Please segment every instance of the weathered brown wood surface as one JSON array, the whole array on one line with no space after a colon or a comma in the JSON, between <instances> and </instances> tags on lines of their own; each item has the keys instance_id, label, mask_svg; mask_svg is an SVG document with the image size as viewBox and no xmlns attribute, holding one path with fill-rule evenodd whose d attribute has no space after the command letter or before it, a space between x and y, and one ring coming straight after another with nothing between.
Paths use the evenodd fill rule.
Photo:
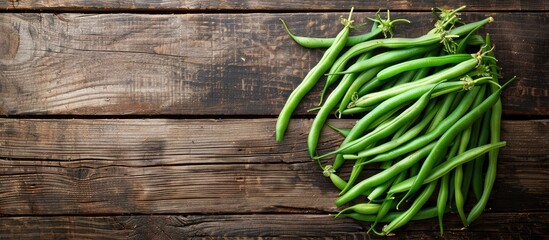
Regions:
<instances>
[{"instance_id":1,"label":"weathered brown wood surface","mask_svg":"<svg viewBox=\"0 0 549 240\"><path fill-rule=\"evenodd\" d=\"M2 124L2 167L0 186L2 193L0 200L3 214L12 215L84 214L169 213L258 213L296 211L301 212L336 212L333 201L338 192L321 173L316 163L308 160L303 129L308 129L309 120L295 120L287 143L271 144L273 120L225 120L208 122L193 120L20 120L6 119ZM548 148L533 152L523 150L528 146L539 144L548 145L549 121L508 121L504 123L502 139L509 142L509 146L502 150L500 163L500 174L493 198L507 200L493 202L490 207L495 211L542 211L549 203L544 197L549 188ZM323 151L335 148L340 137L326 130ZM508 204L519 200L522 204Z\"/></svg>"},{"instance_id":2,"label":"weathered brown wood surface","mask_svg":"<svg viewBox=\"0 0 549 240\"><path fill-rule=\"evenodd\" d=\"M399 0L391 1L373 0L369 1L351 0L340 0L328 1L314 0L310 1L304 0L259 1L247 0L238 1L222 0L151 0L147 1L99 0L92 1L82 0L65 1L43 0L0 0L0 8L11 10L44 10L67 11L152 11L150 12L179 10L196 11L302 11L346 11L354 6L357 10L365 10L376 11L380 9L404 10L427 11L434 7L454 8L458 6L467 5L469 10L485 10L530 11L543 11L549 9L548 5L542 0L521 1L505 0L489 0L481 1L467 0L439 2L433 1L415 1Z\"/></svg>"},{"instance_id":3,"label":"weathered brown wood surface","mask_svg":"<svg viewBox=\"0 0 549 240\"><path fill-rule=\"evenodd\" d=\"M74 239L297 238L371 239L377 236L366 234L369 224L328 215L339 210L332 204L338 192L308 157L305 141L312 115L305 110L315 105L320 89L316 89L301 105L284 142L274 142L275 118L291 91L322 54L321 50L303 49L287 38L277 18L284 18L295 32L303 35L334 36L339 28L337 19L353 5L357 7L356 20L371 15L378 9L390 7L394 16L411 19L414 24L397 26L398 36L418 36L429 29L433 22L429 9L441 3L426 1L390 1L340 1L56 1L0 0L0 114L4 116L0 121L0 239ZM469 5L462 18L472 21L491 15L497 20L482 30L491 34L496 45L495 51L506 78L516 75L518 79L503 93L504 115L501 138L509 144L501 151L497 181L485 213L469 229L463 230L456 214L445 216L445 239L542 239L548 237L549 135L548 34L546 30L549 4L542 1L489 1L449 1L440 7ZM433 219L412 223L397 231L399 239L440 238L437 221ZM319 150L325 152L336 147L342 138L326 129ZM332 120L337 126L351 126L354 120Z\"/></svg>"},{"instance_id":4,"label":"weathered brown wood surface","mask_svg":"<svg viewBox=\"0 0 549 240\"><path fill-rule=\"evenodd\" d=\"M11 115L61 114L76 115L265 115L276 115L290 93L321 56L322 51L311 51L300 47L287 37L278 19L284 17L297 34L330 36L336 34L339 28L337 20L341 13L287 14L225 14L157 15L125 14L0 14L0 31L5 35L0 46L1 61L0 90L0 113ZM506 77L519 76L517 82L504 92L505 114L524 115L547 115L549 111L549 82L543 80L549 73L549 66L546 58L549 33L536 27L547 23L549 13L466 13L463 17L472 21L491 15L497 20L482 30L491 33L497 47L496 52ZM419 36L431 28L433 19L431 13L397 13L393 16L411 19L413 24L397 26L398 36ZM304 103L301 113L316 104L319 91L315 91ZM374 13L355 14L359 20Z\"/></svg>"}]
</instances>

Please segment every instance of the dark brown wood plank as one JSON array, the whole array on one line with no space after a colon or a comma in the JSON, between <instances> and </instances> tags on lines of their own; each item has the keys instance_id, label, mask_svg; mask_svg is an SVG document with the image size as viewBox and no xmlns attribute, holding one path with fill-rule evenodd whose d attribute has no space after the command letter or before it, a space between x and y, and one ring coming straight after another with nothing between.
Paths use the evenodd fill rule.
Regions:
<instances>
[{"instance_id":1,"label":"dark brown wood plank","mask_svg":"<svg viewBox=\"0 0 549 240\"><path fill-rule=\"evenodd\" d=\"M0 8L10 10L44 10L67 11L159 11L251 11L265 10L272 11L342 11L347 10L354 6L358 10L367 10L372 11L389 8L392 10L413 10L428 11L433 7L455 8L456 7L466 5L468 10L502 10L523 11L534 10L532 11L549 10L548 4L541 0L527 1L527 2L507 0L501 1L492 0L480 1L467 0L453 1L445 1L442 6L440 2L432 1L410 1L406 0L386 1L377 0L367 1L346 1L342 0L330 1L307 1L303 0L295 1L286 0L273 2L274 1L230 1L220 0L216 1L196 0L173 0L135 1L130 2L118 0L116 1L88 1L82 0L62 1L42 0L38 1L24 0L0 0Z\"/></svg>"},{"instance_id":2,"label":"dark brown wood plank","mask_svg":"<svg viewBox=\"0 0 549 240\"><path fill-rule=\"evenodd\" d=\"M287 97L322 54L322 50L303 49L289 39L277 18L285 18L296 33L306 35L334 36L340 27L337 20L342 13L329 13L259 14L195 14L173 15L113 14L0 14L0 21L0 94L0 114L15 115L155 115L159 114L182 115L277 115ZM497 47L495 51L506 78L516 75L519 79L503 92L505 115L546 116L549 112L549 84L545 79L548 74L547 59L548 33L538 29L547 23L548 13L464 13L463 18L469 22L490 15L497 20L482 31L491 33ZM393 17L404 17L412 20L414 24L400 25L396 30L398 36L418 37L432 26L433 18L430 13L397 13ZM305 111L317 104L320 86L299 107L298 114L311 115ZM372 16L372 12L355 14L356 19Z\"/></svg>"},{"instance_id":3,"label":"dark brown wood plank","mask_svg":"<svg viewBox=\"0 0 549 240\"><path fill-rule=\"evenodd\" d=\"M160 119L138 120L70 120L2 119L1 135L5 136L0 143L0 215L65 214L201 213L332 212L337 211L333 204L337 192L327 178L323 177L316 163L308 159L305 146L306 133L310 120L294 120L285 144L276 144L272 138L273 119L205 121L201 120L166 120ZM489 207L496 212L542 211L549 203L545 197L549 187L547 136L547 120L534 121L504 121L502 138L510 143L501 153L498 180ZM340 139L330 132L321 144L324 151L335 147Z\"/></svg>"},{"instance_id":4,"label":"dark brown wood plank","mask_svg":"<svg viewBox=\"0 0 549 240\"><path fill-rule=\"evenodd\" d=\"M380 238L373 234L366 234L369 224L342 218L335 219L325 214L263 214L261 215L177 215L149 216L142 215L126 216L108 216L94 217L72 216L36 217L0 217L0 238L5 239L126 239L186 239L203 238L210 239L231 238L248 239L260 237L275 238L312 238L365 239ZM445 228L444 239L542 239L548 235L546 227L549 222L549 214L544 212L533 213L486 213L469 228L465 230L461 229L459 219L451 216L445 218ZM410 223L401 229L396 230L394 239L439 239L438 222L432 219Z\"/></svg>"}]
</instances>

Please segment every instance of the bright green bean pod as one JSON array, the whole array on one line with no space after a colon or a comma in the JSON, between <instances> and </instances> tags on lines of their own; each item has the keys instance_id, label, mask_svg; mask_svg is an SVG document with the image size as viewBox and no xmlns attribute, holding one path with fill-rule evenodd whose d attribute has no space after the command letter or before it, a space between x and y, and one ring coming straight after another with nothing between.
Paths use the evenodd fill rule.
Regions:
<instances>
[{"instance_id":1,"label":"bright green bean pod","mask_svg":"<svg viewBox=\"0 0 549 240\"><path fill-rule=\"evenodd\" d=\"M494 149L488 153L488 168L486 172L485 180L484 185L484 190L478 202L474 205L469 214L467 218L467 226L469 226L473 221L477 219L484 210L489 198L493 185L495 181L497 168L497 159L499 151L498 149ZM491 129L491 142L499 141L500 137L500 131L499 133L501 118L501 113L502 109L500 100L492 107L492 112L490 125Z\"/></svg>"},{"instance_id":2,"label":"bright green bean pod","mask_svg":"<svg viewBox=\"0 0 549 240\"><path fill-rule=\"evenodd\" d=\"M347 106L352 100L352 99L360 88L362 86L367 82L371 80L379 71L385 67L386 66L382 65L370 69L361 73L357 76L355 80L348 89L341 101L338 109L336 112L339 118L340 116L341 118L341 113L345 110Z\"/></svg>"},{"instance_id":3,"label":"bright green bean pod","mask_svg":"<svg viewBox=\"0 0 549 240\"><path fill-rule=\"evenodd\" d=\"M421 68L417 70L412 81L416 81L425 77L430 73L432 68L425 67L427 68ZM439 55L440 49L441 48L436 48L425 55L424 57L433 57Z\"/></svg>"},{"instance_id":4,"label":"bright green bean pod","mask_svg":"<svg viewBox=\"0 0 549 240\"><path fill-rule=\"evenodd\" d=\"M330 94L327 98L325 102L317 113L310 128L307 141L308 147L308 151L311 158L315 157L317 153L316 150L320 136L322 130L328 117L343 97L349 87L356 78L358 74L349 74L345 75L343 79L338 85Z\"/></svg>"},{"instance_id":5,"label":"bright green bean pod","mask_svg":"<svg viewBox=\"0 0 549 240\"><path fill-rule=\"evenodd\" d=\"M501 142L488 144L468 150L467 151L448 160L434 168L433 169L428 177L423 180L421 184L429 183L436 180L440 178L452 170L456 167L492 150L500 148L506 145L506 141ZM394 185L389 189L388 194L393 194L408 191L416 180L418 176L414 176L405 180L398 184Z\"/></svg>"},{"instance_id":6,"label":"bright green bean pod","mask_svg":"<svg viewBox=\"0 0 549 240\"><path fill-rule=\"evenodd\" d=\"M393 177L387 181L381 184L374 188L370 194L368 196L368 200L372 201L385 194L387 189L391 186L396 179L396 178L402 174L402 173L397 176L397 177ZM392 161L388 161L381 164L380 169L387 169L392 165Z\"/></svg>"},{"instance_id":7,"label":"bright green bean pod","mask_svg":"<svg viewBox=\"0 0 549 240\"><path fill-rule=\"evenodd\" d=\"M406 132L400 137L384 143L380 145L360 151L358 154L343 154L344 159L354 159L363 158L376 155L381 153L386 152L399 146L415 137L420 133L421 133L437 112L440 105L438 105L430 111L423 117L419 123L415 124L415 126Z\"/></svg>"},{"instance_id":8,"label":"bright green bean pod","mask_svg":"<svg viewBox=\"0 0 549 240\"><path fill-rule=\"evenodd\" d=\"M326 82L320 96L320 103L318 104L322 104L323 97L327 91L329 87L336 83L339 79L339 75L328 75L326 79ZM366 59L370 58L373 54L373 51L368 51L361 53L361 54L357 60ZM329 72L336 72L343 71L345 67L345 65L341 65L338 69L333 66L330 68ZM374 22L372 26L371 32L377 31L381 29L378 22ZM336 62L339 61L339 57L336 61Z\"/></svg>"},{"instance_id":9,"label":"bright green bean pod","mask_svg":"<svg viewBox=\"0 0 549 240\"><path fill-rule=\"evenodd\" d=\"M325 175L330 175L328 176L334 185L335 186L340 190L344 189L347 184L347 182L336 174L325 170ZM370 191L366 191L362 193L360 194L367 197L370 193ZM331 168L331 166L326 166L326 168Z\"/></svg>"},{"instance_id":10,"label":"bright green bean pod","mask_svg":"<svg viewBox=\"0 0 549 240\"><path fill-rule=\"evenodd\" d=\"M448 198L448 189L449 175L447 174L442 177L441 182L439 189L439 193L437 197L437 211L439 226L441 237L443 233L443 218L444 214L446 211L446 206Z\"/></svg>"},{"instance_id":11,"label":"bright green bean pod","mask_svg":"<svg viewBox=\"0 0 549 240\"><path fill-rule=\"evenodd\" d=\"M366 60L362 61L358 61L352 65L346 70L342 72L337 72L333 74L346 74L364 71L372 67L377 66L384 64L389 64L402 61L424 53L432 50L438 47L437 45L427 45L425 46L421 46L409 48L399 49L389 51L378 54ZM379 80L385 80L384 78Z\"/></svg>"},{"instance_id":12,"label":"bright green bean pod","mask_svg":"<svg viewBox=\"0 0 549 240\"><path fill-rule=\"evenodd\" d=\"M467 34L480 26L493 21L493 17L490 17L479 21L467 24L453 29L447 34L428 34L415 38L397 38L377 39L371 40L357 44L352 47L345 52L335 61L329 72L331 74L341 71L349 60L358 55L381 47L388 48L406 48L416 46L421 46L435 44L443 40L448 36L458 36L463 34ZM330 75L336 77L337 79L337 75Z\"/></svg>"},{"instance_id":13,"label":"bright green bean pod","mask_svg":"<svg viewBox=\"0 0 549 240\"><path fill-rule=\"evenodd\" d=\"M417 220L422 220L431 218L436 217L437 213L437 211L436 207L431 207L423 209L422 209L417 212L410 220L416 221ZM374 222L376 219L376 215L366 215L355 213L350 213L348 214L342 214L342 216L345 216L359 221L370 222ZM390 222L392 221L404 213L405 212L399 211L401 212L392 212L386 213L388 214L377 222Z\"/></svg>"},{"instance_id":14,"label":"bright green bean pod","mask_svg":"<svg viewBox=\"0 0 549 240\"><path fill-rule=\"evenodd\" d=\"M333 130L340 134L342 137L346 137L349 134L350 130L351 129L340 128L336 127L333 125L329 123L325 124Z\"/></svg>"},{"instance_id":15,"label":"bright green bean pod","mask_svg":"<svg viewBox=\"0 0 549 240\"><path fill-rule=\"evenodd\" d=\"M474 165L483 157L474 160L465 164L463 170L463 180L462 187L463 199L468 199L468 195L472 180L473 176ZM482 122L484 118L490 111L486 111L482 117L479 120L475 121L471 127L471 137L468 148L473 148L478 146L488 144L487 140L483 141L484 142L479 142L479 137L481 129L480 129ZM473 106L476 106L482 102L486 95L487 86L483 85L478 95L473 104Z\"/></svg>"},{"instance_id":16,"label":"bright green bean pod","mask_svg":"<svg viewBox=\"0 0 549 240\"><path fill-rule=\"evenodd\" d=\"M411 82L414 78L417 72L416 70L413 70L405 72L401 74L400 75L396 82L393 85L393 86L397 86L406 83Z\"/></svg>"},{"instance_id":17,"label":"bright green bean pod","mask_svg":"<svg viewBox=\"0 0 549 240\"><path fill-rule=\"evenodd\" d=\"M370 203L360 203L353 205L342 210L334 217L337 217L343 213L345 212L352 211L353 211L360 214L377 214L381 206L380 204Z\"/></svg>"},{"instance_id":18,"label":"bright green bean pod","mask_svg":"<svg viewBox=\"0 0 549 240\"><path fill-rule=\"evenodd\" d=\"M428 57L417 59L407 61L396 64L384 69L377 74L378 80L384 80L394 76L403 72L422 68L429 67L441 66L449 64L456 64L476 57L476 54L451 54L453 55L448 55L433 57Z\"/></svg>"},{"instance_id":19,"label":"bright green bean pod","mask_svg":"<svg viewBox=\"0 0 549 240\"><path fill-rule=\"evenodd\" d=\"M379 210L375 218L368 231L366 232L368 233L373 230L374 230L377 224L378 223L382 221L387 215L393 206L394 199L393 197L389 197L383 201Z\"/></svg>"},{"instance_id":20,"label":"bright green bean pod","mask_svg":"<svg viewBox=\"0 0 549 240\"><path fill-rule=\"evenodd\" d=\"M429 132L437 126L440 122L446 118L448 113L450 109L454 109L456 108L451 108L451 106L454 101L454 100L458 94L464 94L464 92L455 92L442 96L441 102L441 106L439 110L433 118L430 124L427 128L427 132Z\"/></svg>"},{"instance_id":21,"label":"bright green bean pod","mask_svg":"<svg viewBox=\"0 0 549 240\"><path fill-rule=\"evenodd\" d=\"M466 223L466 218L464 210L465 201L464 196L462 191L463 177L463 167L460 165L454 169L454 197L457 211L465 227ZM468 145L470 140L471 132L472 128L469 127L462 132L461 137L459 144L458 155L466 151ZM481 94L478 95L481 96Z\"/></svg>"},{"instance_id":22,"label":"bright green bean pod","mask_svg":"<svg viewBox=\"0 0 549 240\"><path fill-rule=\"evenodd\" d=\"M400 85L390 89L382 91L371 93L363 96L353 103L355 105L361 107L372 105L391 97L396 96L405 92L422 86L428 84L438 83L444 80L451 79L462 76L467 73L473 69L477 66L479 62L479 58L473 58L460 63L454 66L428 76L422 79L412 82Z\"/></svg>"},{"instance_id":23,"label":"bright green bean pod","mask_svg":"<svg viewBox=\"0 0 549 240\"><path fill-rule=\"evenodd\" d=\"M448 35L453 36L451 35L456 35L461 36L465 34L467 34L483 26L488 23L490 23L494 21L493 17L489 17L482 20L475 22L466 24L455 28L449 31Z\"/></svg>"},{"instance_id":24,"label":"bright green bean pod","mask_svg":"<svg viewBox=\"0 0 549 240\"><path fill-rule=\"evenodd\" d=\"M363 53L371 51L381 47L390 48L405 48L415 46L422 46L436 44L444 37L440 34L429 34L416 38L395 38L377 39L371 40L357 44L352 47L345 52L336 60L332 66L329 71L329 75L327 81L336 82L339 76L334 74L335 73L343 71L348 62L353 58Z\"/></svg>"},{"instance_id":25,"label":"bright green bean pod","mask_svg":"<svg viewBox=\"0 0 549 240\"><path fill-rule=\"evenodd\" d=\"M478 201L480 199L482 194L483 188L483 173L484 163L486 159L484 155L474 160L473 175L472 186L475 197ZM481 125L481 130L479 135L478 144L479 145L487 144L489 139L490 131L490 120L491 112L486 112L483 118Z\"/></svg>"},{"instance_id":26,"label":"bright green bean pod","mask_svg":"<svg viewBox=\"0 0 549 240\"><path fill-rule=\"evenodd\" d=\"M327 78L327 80L322 91L321 90L320 96L319 105L322 105L324 98L324 97L330 86L332 86L337 81L333 81L337 79L330 78ZM373 54L373 52L368 52L364 53L358 57L357 61L361 61L369 59ZM362 74L357 75L357 74L353 75L352 74L352 78L356 79L353 83L357 81L365 81L363 78L367 76L362 76ZM375 74L376 73L372 74L375 75ZM368 78L371 79L371 77Z\"/></svg>"},{"instance_id":27,"label":"bright green bean pod","mask_svg":"<svg viewBox=\"0 0 549 240\"><path fill-rule=\"evenodd\" d=\"M340 112L340 115L351 115L356 114L369 112L369 111L373 110L376 106L370 106L368 107L359 107L347 108Z\"/></svg>"},{"instance_id":28,"label":"bright green bean pod","mask_svg":"<svg viewBox=\"0 0 549 240\"><path fill-rule=\"evenodd\" d=\"M454 143L451 148L446 159L451 159L455 157L457 155L460 144L458 144L460 141L460 137L462 136L458 136L454 141ZM454 192L455 194L454 188L455 184L454 183L454 178L450 178L449 175L451 174L445 174L446 177L447 175L449 179L448 188L448 199L454 199ZM454 209L455 207L453 203L455 202L453 201L447 201L447 205L446 208L449 209ZM414 175L415 176L418 174Z\"/></svg>"},{"instance_id":29,"label":"bright green bean pod","mask_svg":"<svg viewBox=\"0 0 549 240\"><path fill-rule=\"evenodd\" d=\"M387 126L377 131L373 131L362 137L358 139L340 147L335 153L350 153L357 152L369 145L373 142L380 140L397 131L399 127L411 121L415 120L427 105L431 97L431 94L435 88L433 87L430 91L426 93L421 97L413 104L399 115L393 120L389 122Z\"/></svg>"},{"instance_id":30,"label":"bright green bean pod","mask_svg":"<svg viewBox=\"0 0 549 240\"><path fill-rule=\"evenodd\" d=\"M469 225L481 215L485 208L492 190L496 178L498 154L499 154L499 149L494 149L488 153L488 167L486 171L486 175L484 181L484 188L481 196L478 202L472 208L467 218L467 224ZM502 106L501 101L499 98L492 108L490 119L490 142L492 143L500 141L500 132L501 122ZM488 33L485 40L487 49L491 49L492 47L490 36ZM496 83L498 74L496 67L492 66L491 69L493 75ZM497 87L491 84L491 91L495 93L502 90L501 88L497 89ZM494 57L493 52L489 52L488 55ZM493 61L491 64L495 64Z\"/></svg>"},{"instance_id":31,"label":"bright green bean pod","mask_svg":"<svg viewBox=\"0 0 549 240\"><path fill-rule=\"evenodd\" d=\"M352 187L359 175L361 173L364 166L364 165L360 164L366 160L364 159L358 159L355 163L353 167L350 175L346 185L340 192L340 195L344 193L350 189Z\"/></svg>"},{"instance_id":32,"label":"bright green bean pod","mask_svg":"<svg viewBox=\"0 0 549 240\"><path fill-rule=\"evenodd\" d=\"M326 50L320 61L309 72L304 79L294 91L292 92L278 117L276 125L276 141L280 142L284 139L284 134L290 121L291 115L302 99L315 85L322 76L332 65L342 49L344 48L349 34L351 24L352 8L348 20L344 23L345 27L340 32L336 38L336 40L332 46Z\"/></svg>"},{"instance_id":33,"label":"bright green bean pod","mask_svg":"<svg viewBox=\"0 0 549 240\"><path fill-rule=\"evenodd\" d=\"M431 171L434 164L438 159L442 158L442 155L447 146L451 143L452 139L454 139L457 134L472 124L476 120L479 118L499 100L501 89L499 89L487 98L479 105L471 110L465 115L461 118L451 127L443 134L437 142L437 146L433 150L427 158L422 165L421 169L417 176L416 180L410 189L402 199L402 201L412 194L416 192L421 186L426 177L428 176Z\"/></svg>"},{"instance_id":34,"label":"bright green bean pod","mask_svg":"<svg viewBox=\"0 0 549 240\"><path fill-rule=\"evenodd\" d=\"M409 209L388 224L383 227L382 232L383 235L388 235L396 229L401 227L407 223L412 220L413 216L417 214L423 206L432 195L436 187L437 182L435 181L430 183L416 199Z\"/></svg>"},{"instance_id":35,"label":"bright green bean pod","mask_svg":"<svg viewBox=\"0 0 549 240\"><path fill-rule=\"evenodd\" d=\"M417 137L413 140L403 145L388 152L378 155L368 162L381 162L393 159L415 150L424 146L443 134L449 128L460 118L466 113L479 89L475 88L465 93L466 97L461 101L458 107L454 108L453 112L444 119L434 128L432 130L421 136Z\"/></svg>"},{"instance_id":36,"label":"bright green bean pod","mask_svg":"<svg viewBox=\"0 0 549 240\"><path fill-rule=\"evenodd\" d=\"M432 143L428 145L399 161L389 168L381 172L371 176L363 180L354 186L348 191L344 194L338 197L336 201L336 206L340 206L354 199L360 195L364 191L371 188L383 183L389 179L399 174L409 168L428 155L432 150L435 144L436 143Z\"/></svg>"},{"instance_id":37,"label":"bright green bean pod","mask_svg":"<svg viewBox=\"0 0 549 240\"><path fill-rule=\"evenodd\" d=\"M298 36L291 32L284 20L279 19L281 22L287 34L297 43L302 47L311 48L328 48L333 45L337 38L328 38L312 37ZM368 40L372 39L376 37L383 32L383 29L377 27L377 23L374 24L371 31L363 34L353 36L349 36L345 46L349 47Z\"/></svg>"},{"instance_id":38,"label":"bright green bean pod","mask_svg":"<svg viewBox=\"0 0 549 240\"><path fill-rule=\"evenodd\" d=\"M360 87L356 95L357 99L353 100L355 101L360 97L373 91L379 87L384 85L385 83L386 85L386 81L379 81L375 76L373 79ZM349 103L347 107L349 107L354 104Z\"/></svg>"}]
</instances>

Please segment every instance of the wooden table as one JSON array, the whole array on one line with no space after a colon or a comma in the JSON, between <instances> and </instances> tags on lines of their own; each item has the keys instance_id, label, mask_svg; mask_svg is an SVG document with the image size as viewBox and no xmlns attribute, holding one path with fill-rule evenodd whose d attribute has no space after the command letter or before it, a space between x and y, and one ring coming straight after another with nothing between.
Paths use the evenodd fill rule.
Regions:
<instances>
[{"instance_id":1,"label":"wooden table","mask_svg":"<svg viewBox=\"0 0 549 240\"><path fill-rule=\"evenodd\" d=\"M105 238L120 239L249 238L253 237L367 239L377 237L364 233L370 225L348 219L328 216L338 210L333 204L337 191L306 154L306 138L312 115L305 110L315 105L321 88L315 89L298 108L284 143L274 143L274 128L276 117L287 97L324 51L301 48L286 35L278 19L283 17L295 32L302 35L333 36L338 30L337 19L355 5L355 18L360 20L380 9L391 8L394 17L410 19L413 23L396 27L397 36L418 36L429 29L433 22L430 1L359 1L208 1L204 0L174 1L58 1L0 0L0 136L0 239L66 239ZM540 239L548 236L549 147L548 4L542 0L527 1L448 1L439 7L469 6L461 16L468 22L492 15L496 21L481 31L491 33L496 46L495 52L507 80L515 74L518 78L503 94L504 109L502 137L509 144L501 151L497 181L486 212L468 229L463 230L456 214L445 216L445 238L466 238ZM438 223L433 219L409 224L396 232L399 238L439 238ZM341 138L326 129L320 145L321 152L337 147ZM340 125L352 124L353 119L331 121Z\"/></svg>"}]
</instances>

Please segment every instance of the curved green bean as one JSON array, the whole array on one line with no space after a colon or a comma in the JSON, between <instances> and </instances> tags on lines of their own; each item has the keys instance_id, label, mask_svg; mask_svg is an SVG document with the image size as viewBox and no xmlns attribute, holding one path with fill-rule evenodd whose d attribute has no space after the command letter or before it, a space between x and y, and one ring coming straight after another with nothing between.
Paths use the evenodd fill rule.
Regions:
<instances>
[{"instance_id":1,"label":"curved green bean","mask_svg":"<svg viewBox=\"0 0 549 240\"><path fill-rule=\"evenodd\" d=\"M432 57L428 57L406 61L391 66L384 69L377 74L378 80L384 80L394 76L400 73L408 71L422 68L429 67L441 66L449 64L456 64L476 57L476 54L451 54L453 55L448 55Z\"/></svg>"},{"instance_id":2,"label":"curved green bean","mask_svg":"<svg viewBox=\"0 0 549 240\"><path fill-rule=\"evenodd\" d=\"M340 32L336 38L336 40L332 46L326 51L319 62L311 69L303 80L295 90L291 94L288 98L286 103L280 113L277 120L275 137L278 142L282 141L291 117L291 115L301 100L315 85L320 78L332 65L339 53L345 46L349 33L352 22L351 18L352 14L352 8L348 19L344 24L344 28Z\"/></svg>"}]
</instances>

